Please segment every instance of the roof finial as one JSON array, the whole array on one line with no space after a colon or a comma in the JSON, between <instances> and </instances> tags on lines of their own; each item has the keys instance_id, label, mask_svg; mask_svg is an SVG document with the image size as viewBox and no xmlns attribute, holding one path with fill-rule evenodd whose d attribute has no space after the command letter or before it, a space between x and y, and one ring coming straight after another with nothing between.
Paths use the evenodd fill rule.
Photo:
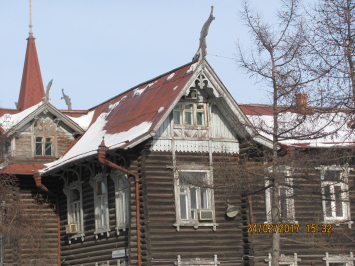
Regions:
<instances>
[{"instance_id":1,"label":"roof finial","mask_svg":"<svg viewBox=\"0 0 355 266\"><path fill-rule=\"evenodd\" d=\"M72 110L72 107L71 100L68 95L65 95L64 90L63 88L62 91L63 97L60 98L63 99L64 99L67 106L68 106L68 110Z\"/></svg>"},{"instance_id":2,"label":"roof finial","mask_svg":"<svg viewBox=\"0 0 355 266\"><path fill-rule=\"evenodd\" d=\"M213 18L213 9L214 7L212 5L210 15L208 19L205 23L201 31L200 36L200 44L199 48L197 52L193 58L193 61L197 60L201 60L203 58L207 55L207 49L206 51L207 46L206 41L206 37L208 34L209 27L211 23L215 18L214 16Z\"/></svg>"},{"instance_id":3,"label":"roof finial","mask_svg":"<svg viewBox=\"0 0 355 266\"><path fill-rule=\"evenodd\" d=\"M30 29L29 34L29 38L35 38L33 37L32 26L33 28L32 23L32 9L31 0L29 0L30 4L30 23L29 27Z\"/></svg>"}]
</instances>

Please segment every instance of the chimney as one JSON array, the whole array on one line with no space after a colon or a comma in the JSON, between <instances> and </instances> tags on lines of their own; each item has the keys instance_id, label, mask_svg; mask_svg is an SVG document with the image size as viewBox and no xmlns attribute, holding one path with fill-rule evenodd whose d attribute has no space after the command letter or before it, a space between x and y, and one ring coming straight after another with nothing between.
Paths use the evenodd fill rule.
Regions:
<instances>
[{"instance_id":1,"label":"chimney","mask_svg":"<svg viewBox=\"0 0 355 266\"><path fill-rule=\"evenodd\" d=\"M306 113L308 104L308 95L305 93L298 93L300 94L296 94L296 108L297 112L302 113Z\"/></svg>"}]
</instances>

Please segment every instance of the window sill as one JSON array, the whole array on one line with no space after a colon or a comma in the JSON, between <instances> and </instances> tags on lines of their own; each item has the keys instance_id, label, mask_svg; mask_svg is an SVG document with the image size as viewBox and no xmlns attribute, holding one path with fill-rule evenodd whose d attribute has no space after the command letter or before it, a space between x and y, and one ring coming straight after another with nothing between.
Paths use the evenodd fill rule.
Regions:
<instances>
[{"instance_id":1,"label":"window sill","mask_svg":"<svg viewBox=\"0 0 355 266\"><path fill-rule=\"evenodd\" d=\"M100 235L104 235L105 232L108 238L110 235L110 231L112 230L108 229L98 229L100 230L95 230L94 233L95 236L97 240L98 238L99 233Z\"/></svg>"},{"instance_id":2,"label":"window sill","mask_svg":"<svg viewBox=\"0 0 355 266\"><path fill-rule=\"evenodd\" d=\"M119 225L121 226L116 226L115 231L116 229L117 235L119 235L119 230L126 231L126 230L128 227L128 225Z\"/></svg>"},{"instance_id":3,"label":"window sill","mask_svg":"<svg viewBox=\"0 0 355 266\"><path fill-rule=\"evenodd\" d=\"M84 238L85 234L83 233L79 233L71 236L68 236L69 242L69 244L71 244L71 240L74 240L72 239L77 240L79 238L81 238L81 241L84 242Z\"/></svg>"},{"instance_id":4,"label":"window sill","mask_svg":"<svg viewBox=\"0 0 355 266\"><path fill-rule=\"evenodd\" d=\"M355 222L347 219L328 219L323 222L326 224L335 224L333 225L340 226L342 224L347 224L349 229L350 227L351 229L351 225Z\"/></svg>"},{"instance_id":5,"label":"window sill","mask_svg":"<svg viewBox=\"0 0 355 266\"><path fill-rule=\"evenodd\" d=\"M177 229L178 233L180 229L180 227L185 226L192 226L196 229L198 229L198 227L212 227L214 232L215 230L216 232L216 227L220 224L213 222L208 222L190 221L181 221L173 224Z\"/></svg>"},{"instance_id":6,"label":"window sill","mask_svg":"<svg viewBox=\"0 0 355 266\"><path fill-rule=\"evenodd\" d=\"M58 159L54 156L35 156L34 159L48 159L49 161L49 159L53 160Z\"/></svg>"},{"instance_id":7,"label":"window sill","mask_svg":"<svg viewBox=\"0 0 355 266\"><path fill-rule=\"evenodd\" d=\"M207 129L208 125L188 125L174 124L174 128L179 128L183 129L181 128L190 129Z\"/></svg>"},{"instance_id":8,"label":"window sill","mask_svg":"<svg viewBox=\"0 0 355 266\"><path fill-rule=\"evenodd\" d=\"M288 221L283 221L278 224L299 224L298 221L294 221L290 220ZM264 224L274 224L270 221L265 221Z\"/></svg>"}]
</instances>

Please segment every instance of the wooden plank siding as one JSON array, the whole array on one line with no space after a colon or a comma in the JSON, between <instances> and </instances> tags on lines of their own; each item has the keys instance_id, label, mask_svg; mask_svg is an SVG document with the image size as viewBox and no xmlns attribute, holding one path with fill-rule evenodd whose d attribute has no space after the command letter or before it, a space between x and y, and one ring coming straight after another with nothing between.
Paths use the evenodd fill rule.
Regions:
<instances>
[{"instance_id":1,"label":"wooden plank siding","mask_svg":"<svg viewBox=\"0 0 355 266\"><path fill-rule=\"evenodd\" d=\"M321 183L320 172L315 170L309 169L307 179L295 172L293 176L295 219L299 225L299 231L292 233L282 233L280 243L280 254L287 256L293 257L295 252L300 260L297 266L310 265L325 265L324 257L327 251L331 257L341 254L345 256L350 256L349 252L354 252L354 242L355 236L353 223L352 228L348 228L348 224L332 224L332 233L327 233L317 232L323 228L317 226L324 224L322 204ZM272 233L257 233L253 232L245 235L252 241L253 252L255 265L265 265L265 260L271 252L272 242ZM264 225L266 221L265 198L265 192L248 197L248 202L253 208L249 210L251 218L247 224L253 223L258 227ZM350 194L350 207L353 220L355 213L355 199L354 190ZM316 233L307 233L307 224L315 224L316 226ZM349 176L349 187L353 187L354 171ZM265 186L264 180L260 180L260 190Z\"/></svg>"}]
</instances>

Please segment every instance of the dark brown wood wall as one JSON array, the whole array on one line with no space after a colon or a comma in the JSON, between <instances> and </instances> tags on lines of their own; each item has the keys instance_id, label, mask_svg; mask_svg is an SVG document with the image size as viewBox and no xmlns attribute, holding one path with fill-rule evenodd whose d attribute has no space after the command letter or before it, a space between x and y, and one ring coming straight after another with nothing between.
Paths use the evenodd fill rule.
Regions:
<instances>
[{"instance_id":1,"label":"dark brown wood wall","mask_svg":"<svg viewBox=\"0 0 355 266\"><path fill-rule=\"evenodd\" d=\"M93 188L89 185L90 176L90 172L86 171L83 171L83 212L84 230L85 236L83 242L80 237L76 240L72 239L70 245L69 243L68 236L65 231L65 226L68 224L67 219L67 198L62 191L59 195L60 211L60 226L61 260L64 261L64 265L95 265L95 263L99 263L99 265L108 261L113 265L116 265L118 259L112 259L112 251L125 248L128 248L128 242L129 230L124 231L120 230L118 236L115 229L116 225L115 196L115 191L114 184L111 178L107 177L108 187L108 197L109 209L110 229L111 229L109 238L104 232L104 235L99 235L98 240L94 234L95 227L94 208L94 195Z\"/></svg>"},{"instance_id":2,"label":"dark brown wood wall","mask_svg":"<svg viewBox=\"0 0 355 266\"><path fill-rule=\"evenodd\" d=\"M173 225L176 221L175 211L174 182L173 171L165 166L172 166L172 154L169 152L151 152L144 155L144 174L144 209L149 231L147 235L146 245L147 253L147 265L174 265L178 255L183 259L199 258L213 260L213 256L217 254L218 260L223 265L242 265L243 247L242 228L242 220L240 215L234 219L229 221L225 218L225 214L227 205L221 192L215 192L215 203L216 221L219 225L216 231L212 231L212 227L199 227L197 230L192 227L180 227L179 233ZM196 162L208 162L208 154L203 155L195 153L185 153L179 155L181 160L189 163ZM241 199L237 197L239 204Z\"/></svg>"},{"instance_id":3,"label":"dark brown wood wall","mask_svg":"<svg viewBox=\"0 0 355 266\"><path fill-rule=\"evenodd\" d=\"M40 217L39 222L38 231L28 232L31 238L38 237L32 234L40 233L40 239L35 241L35 245L30 241L4 239L5 245L5 258L4 263L7 263L11 265L57 265L58 243L58 239L57 220L55 199L36 187L33 176L17 176L19 184L15 191L14 196L16 200L20 200L25 212L31 211L30 219L36 219ZM47 185L50 190L54 191L56 186L56 182L47 182Z\"/></svg>"},{"instance_id":4,"label":"dark brown wood wall","mask_svg":"<svg viewBox=\"0 0 355 266\"><path fill-rule=\"evenodd\" d=\"M294 192L295 219L300 225L298 233L281 233L281 249L280 254L293 257L295 252L301 260L298 264L299 266L306 265L325 265L324 257L326 251L331 255L336 255L341 254L349 257L349 251L354 251L355 247L354 223L350 229L347 224L332 225L332 234L326 233L318 232L318 225L323 224L322 209L321 182L319 171L309 169L307 178L294 172L293 178ZM247 235L252 241L256 265L265 265L265 260L271 252L272 240L272 233L257 233L253 232ZM265 198L265 191L261 193L247 197L253 210L249 209L251 220L256 226L263 225L266 221ZM353 189L350 193L350 200L351 216L353 220L355 213L355 197ZM317 233L307 233L307 224L316 224L317 228ZM353 187L354 174L349 175L349 188ZM260 180L260 188L264 187L264 180Z\"/></svg>"}]
</instances>

